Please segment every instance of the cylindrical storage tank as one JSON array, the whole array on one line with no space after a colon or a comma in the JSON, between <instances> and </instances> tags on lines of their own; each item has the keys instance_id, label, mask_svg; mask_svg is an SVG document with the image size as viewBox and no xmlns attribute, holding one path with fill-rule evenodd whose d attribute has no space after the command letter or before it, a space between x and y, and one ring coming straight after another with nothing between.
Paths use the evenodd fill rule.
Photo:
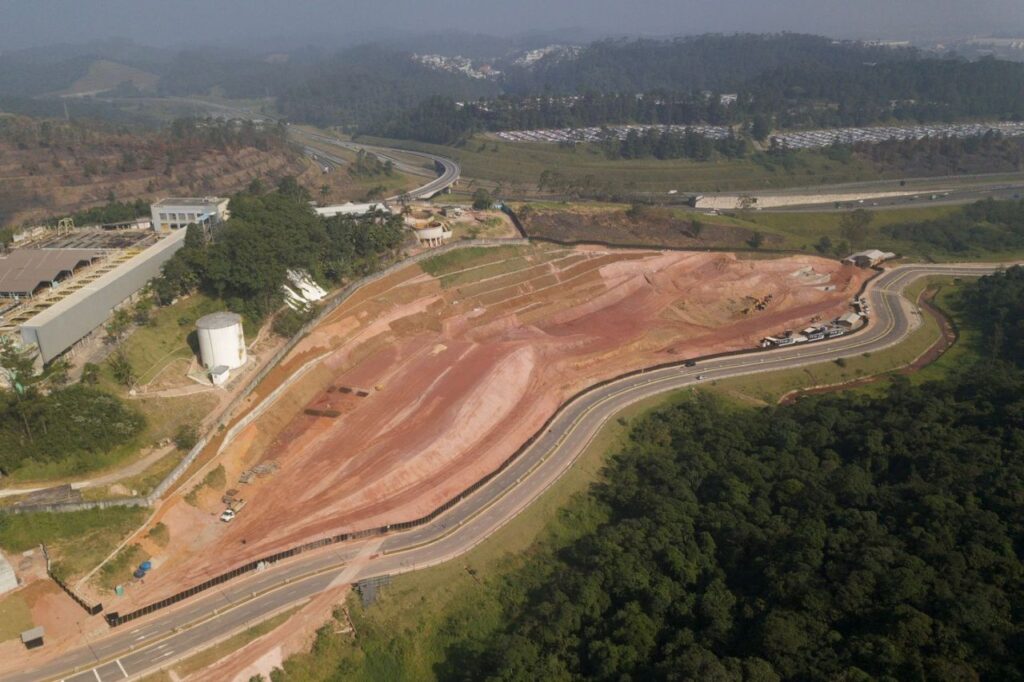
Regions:
<instances>
[{"instance_id":1,"label":"cylindrical storage tank","mask_svg":"<svg viewBox=\"0 0 1024 682\"><path fill-rule=\"evenodd\" d=\"M241 318L238 314L227 312L218 312L204 316L197 321L197 332L202 364L208 371L221 365L234 370L246 362L246 350Z\"/></svg>"}]
</instances>

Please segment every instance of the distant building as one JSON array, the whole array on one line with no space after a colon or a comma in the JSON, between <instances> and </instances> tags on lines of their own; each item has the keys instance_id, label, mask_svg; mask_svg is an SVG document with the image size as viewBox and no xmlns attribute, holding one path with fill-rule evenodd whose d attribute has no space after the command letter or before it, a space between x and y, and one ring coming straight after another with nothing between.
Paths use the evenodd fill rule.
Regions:
<instances>
[{"instance_id":1,"label":"distant building","mask_svg":"<svg viewBox=\"0 0 1024 682\"><path fill-rule=\"evenodd\" d=\"M887 260L895 258L896 254L889 252L885 252L875 249L871 249L855 253L843 259L843 263L855 265L859 267L873 267Z\"/></svg>"},{"instance_id":2,"label":"distant building","mask_svg":"<svg viewBox=\"0 0 1024 682\"><path fill-rule=\"evenodd\" d=\"M165 198L151 205L151 215L152 227L155 231L163 233L185 228L190 224L194 224L209 228L226 220L230 217L228 209L229 199L217 197L204 197L200 198Z\"/></svg>"},{"instance_id":3,"label":"distant building","mask_svg":"<svg viewBox=\"0 0 1024 682\"><path fill-rule=\"evenodd\" d=\"M358 216L377 211L388 211L388 207L381 203L357 203L347 202L344 204L339 204L316 208L315 210L318 215L322 217L328 218L340 215L349 215Z\"/></svg>"}]
</instances>

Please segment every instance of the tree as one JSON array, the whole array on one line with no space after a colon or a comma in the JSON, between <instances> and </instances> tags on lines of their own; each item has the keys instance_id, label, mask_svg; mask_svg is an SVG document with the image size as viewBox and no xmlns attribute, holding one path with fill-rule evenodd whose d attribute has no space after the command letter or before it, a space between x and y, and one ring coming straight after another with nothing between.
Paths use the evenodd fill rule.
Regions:
<instances>
[{"instance_id":1,"label":"tree","mask_svg":"<svg viewBox=\"0 0 1024 682\"><path fill-rule=\"evenodd\" d=\"M0 367L5 375L4 379L19 397L23 397L27 386L34 382L35 370L35 359L36 353L32 349L20 347L11 336L0 336Z\"/></svg>"},{"instance_id":2,"label":"tree","mask_svg":"<svg viewBox=\"0 0 1024 682\"><path fill-rule=\"evenodd\" d=\"M768 135L771 131L771 124L769 118L763 114L759 114L754 116L751 126L751 134L758 142L763 142L767 139Z\"/></svg>"},{"instance_id":3,"label":"tree","mask_svg":"<svg viewBox=\"0 0 1024 682\"><path fill-rule=\"evenodd\" d=\"M482 188L477 188L473 195L473 208L477 210L484 210L490 208L493 203L492 195L486 189L481 187Z\"/></svg>"},{"instance_id":4,"label":"tree","mask_svg":"<svg viewBox=\"0 0 1024 682\"><path fill-rule=\"evenodd\" d=\"M287 197L293 200L305 203L310 200L308 191L298 183L297 179L294 176L288 175L281 178L278 184L277 191L280 195Z\"/></svg>"},{"instance_id":5,"label":"tree","mask_svg":"<svg viewBox=\"0 0 1024 682\"><path fill-rule=\"evenodd\" d=\"M868 239L870 232L870 226L873 220L873 214L869 211L865 209L857 209L851 212L845 213L840 220L840 233L842 237L857 246L862 246Z\"/></svg>"},{"instance_id":6,"label":"tree","mask_svg":"<svg viewBox=\"0 0 1024 682\"><path fill-rule=\"evenodd\" d=\"M108 342L115 343L119 342L130 326L133 318L127 309L122 307L116 310L105 327Z\"/></svg>"},{"instance_id":7,"label":"tree","mask_svg":"<svg viewBox=\"0 0 1024 682\"><path fill-rule=\"evenodd\" d=\"M320 188L321 205L326 205L327 199L329 197L331 189L329 185L323 184Z\"/></svg>"},{"instance_id":8,"label":"tree","mask_svg":"<svg viewBox=\"0 0 1024 682\"><path fill-rule=\"evenodd\" d=\"M763 233L759 231L754 231L750 237L747 242L750 247L754 249L759 249L763 245L765 241L765 237Z\"/></svg>"},{"instance_id":9,"label":"tree","mask_svg":"<svg viewBox=\"0 0 1024 682\"><path fill-rule=\"evenodd\" d=\"M108 364L115 379L119 383L127 387L133 387L137 380L136 375L130 360L123 349L118 349L108 360Z\"/></svg>"}]
</instances>

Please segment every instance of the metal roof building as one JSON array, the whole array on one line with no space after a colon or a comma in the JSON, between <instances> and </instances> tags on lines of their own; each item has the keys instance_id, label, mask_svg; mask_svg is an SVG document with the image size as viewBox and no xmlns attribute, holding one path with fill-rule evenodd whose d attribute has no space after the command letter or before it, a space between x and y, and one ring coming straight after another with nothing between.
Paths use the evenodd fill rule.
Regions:
<instances>
[{"instance_id":1,"label":"metal roof building","mask_svg":"<svg viewBox=\"0 0 1024 682\"><path fill-rule=\"evenodd\" d=\"M159 274L161 266L184 245L186 230L177 230L160 240L135 257L111 270L27 321L20 327L24 344L37 344L42 362L46 363L58 356L105 322L115 307L145 286L148 281Z\"/></svg>"},{"instance_id":2,"label":"metal roof building","mask_svg":"<svg viewBox=\"0 0 1024 682\"><path fill-rule=\"evenodd\" d=\"M46 286L52 286L57 282L72 275L77 268L87 265L103 256L102 252L89 249L40 249L26 248L13 250L7 256L0 256L0 296L20 299L29 298L38 290Z\"/></svg>"}]
</instances>

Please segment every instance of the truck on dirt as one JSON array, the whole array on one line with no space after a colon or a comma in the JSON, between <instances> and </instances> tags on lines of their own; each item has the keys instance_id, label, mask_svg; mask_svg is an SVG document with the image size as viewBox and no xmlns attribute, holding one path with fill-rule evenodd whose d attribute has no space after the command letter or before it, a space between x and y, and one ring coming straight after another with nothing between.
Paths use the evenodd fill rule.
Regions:
<instances>
[{"instance_id":1,"label":"truck on dirt","mask_svg":"<svg viewBox=\"0 0 1024 682\"><path fill-rule=\"evenodd\" d=\"M239 499L228 506L220 516L220 520L225 523L230 523L237 515L246 504L246 500L242 499Z\"/></svg>"}]
</instances>

